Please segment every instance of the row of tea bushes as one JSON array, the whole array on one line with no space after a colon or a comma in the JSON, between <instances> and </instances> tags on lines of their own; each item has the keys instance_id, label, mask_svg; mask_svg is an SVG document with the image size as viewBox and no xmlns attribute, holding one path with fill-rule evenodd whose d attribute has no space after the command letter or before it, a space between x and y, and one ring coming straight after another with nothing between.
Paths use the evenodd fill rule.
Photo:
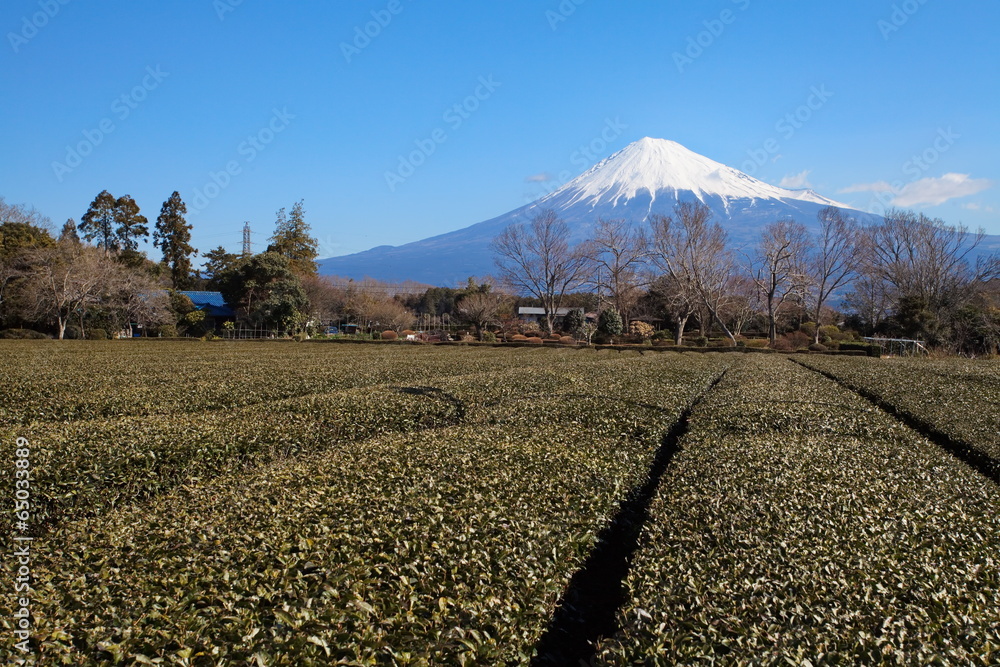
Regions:
<instances>
[{"instance_id":1,"label":"row of tea bushes","mask_svg":"<svg viewBox=\"0 0 1000 667\"><path fill-rule=\"evenodd\" d=\"M465 376L425 378L417 385L384 385L261 403L237 409L69 422L40 422L0 432L0 450L12 456L17 436L29 440L34 483L33 522L36 529L48 528L62 520L103 512L122 505L145 500L182 484L197 484L229 471L249 469L273 460L378 435L470 422L519 424L534 427L534 422L557 421L565 414L592 423L606 412L618 410L615 403L591 396L599 386L614 393L619 401L628 400L629 388L644 388L663 372L663 361L651 356L627 360L591 354L561 364L485 371ZM716 363L688 359L675 376L681 385L695 381ZM13 493L14 477L0 477L0 492ZM655 430L659 411L651 409L648 418L636 419Z\"/></svg>"},{"instance_id":2,"label":"row of tea bushes","mask_svg":"<svg viewBox=\"0 0 1000 667\"><path fill-rule=\"evenodd\" d=\"M853 392L790 361L772 357L747 357L695 408L678 454L662 480L640 548L629 575L630 601L619 613L620 633L601 641L598 664L840 664L921 664L994 665L1000 662L1000 515L1000 493L997 486Z\"/></svg>"},{"instance_id":3,"label":"row of tea bushes","mask_svg":"<svg viewBox=\"0 0 1000 667\"><path fill-rule=\"evenodd\" d=\"M1000 470L1000 362L991 360L943 359L889 359L875 360L844 357L810 357L799 361L809 367L831 375L848 386L887 404L925 429L943 434L960 447L966 447L990 460L987 465L996 475Z\"/></svg>"},{"instance_id":4,"label":"row of tea bushes","mask_svg":"<svg viewBox=\"0 0 1000 667\"><path fill-rule=\"evenodd\" d=\"M184 486L143 505L65 524L58 537L66 549L50 549L37 564L36 611L39 664L131 663L157 660L178 665L243 664L290 665L363 664L483 664L526 663L572 573L578 569L627 490L641 483L663 435L649 425L654 419L666 427L729 363L707 357L663 356L576 366L562 376L513 369L508 375L486 376L435 388L465 405L470 424L360 440L261 467L255 471ZM599 382L609 393L603 410L577 387ZM628 400L609 398L621 387Z\"/></svg>"},{"instance_id":5,"label":"row of tea bushes","mask_svg":"<svg viewBox=\"0 0 1000 667\"><path fill-rule=\"evenodd\" d=\"M228 471L245 469L280 458L311 451L349 439L361 439L387 433L454 424L462 418L457 405L383 386L261 403L240 409L68 422L38 422L0 432L3 450L12 455L17 436L29 440L33 481L33 525L40 530L61 520L108 511L122 505L146 499L182 484L196 484ZM0 477L0 493L13 494L14 477Z\"/></svg>"},{"instance_id":6,"label":"row of tea bushes","mask_svg":"<svg viewBox=\"0 0 1000 667\"><path fill-rule=\"evenodd\" d=\"M74 341L63 347L56 341L5 341L0 364L0 427L39 421L66 421L230 409L273 400L379 384L410 382L426 377L464 374L522 364L557 364L571 359L572 350L489 350L378 346L308 345L255 343L105 342Z\"/></svg>"}]
</instances>

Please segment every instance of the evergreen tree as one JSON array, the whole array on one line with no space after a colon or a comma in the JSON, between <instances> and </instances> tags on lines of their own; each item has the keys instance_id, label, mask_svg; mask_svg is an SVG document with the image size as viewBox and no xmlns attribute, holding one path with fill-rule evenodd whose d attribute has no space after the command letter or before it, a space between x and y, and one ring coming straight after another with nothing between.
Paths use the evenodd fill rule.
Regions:
<instances>
[{"instance_id":1,"label":"evergreen tree","mask_svg":"<svg viewBox=\"0 0 1000 667\"><path fill-rule=\"evenodd\" d=\"M206 261L202 271L208 279L207 287L218 289L220 275L232 266L240 258L236 254L227 252L225 248L221 245L204 254Z\"/></svg>"},{"instance_id":2,"label":"evergreen tree","mask_svg":"<svg viewBox=\"0 0 1000 667\"><path fill-rule=\"evenodd\" d=\"M138 239L149 235L147 219L140 212L139 206L131 196L125 195L116 200L115 213L115 220L118 226L116 231L119 240L119 244L122 249L135 251L138 246Z\"/></svg>"},{"instance_id":3,"label":"evergreen tree","mask_svg":"<svg viewBox=\"0 0 1000 667\"><path fill-rule=\"evenodd\" d=\"M290 214L286 217L284 207L278 211L275 232L270 241L267 252L275 252L287 258L293 271L301 275L317 274L317 266L315 260L318 255L318 241L310 235L310 226L304 221L304 201L299 201L293 206Z\"/></svg>"},{"instance_id":4,"label":"evergreen tree","mask_svg":"<svg viewBox=\"0 0 1000 667\"><path fill-rule=\"evenodd\" d=\"M191 255L198 252L190 244L192 226L185 221L186 207L178 192L174 191L168 200L164 202L156 222L153 237L155 246L160 249L163 255L163 263L169 268L173 286L179 290L188 289L192 282Z\"/></svg>"},{"instance_id":5,"label":"evergreen tree","mask_svg":"<svg viewBox=\"0 0 1000 667\"><path fill-rule=\"evenodd\" d=\"M623 330L623 325L621 317L617 311L613 308L609 308L601 312L598 321L598 330L602 333L612 336L617 336L622 334Z\"/></svg>"},{"instance_id":6,"label":"evergreen tree","mask_svg":"<svg viewBox=\"0 0 1000 667\"><path fill-rule=\"evenodd\" d=\"M267 252L247 258L239 258L216 277L220 291L228 304L251 324L288 329L294 328L308 310L309 302L298 276L293 273L288 259L279 253Z\"/></svg>"},{"instance_id":7,"label":"evergreen tree","mask_svg":"<svg viewBox=\"0 0 1000 667\"><path fill-rule=\"evenodd\" d=\"M562 325L563 330L574 336L578 335L582 330L585 323L585 316L582 308L571 308L564 318Z\"/></svg>"},{"instance_id":8,"label":"evergreen tree","mask_svg":"<svg viewBox=\"0 0 1000 667\"><path fill-rule=\"evenodd\" d=\"M62 228L58 237L58 241L62 243L67 243L80 244L80 239L77 230L77 223L71 218L66 221L66 222Z\"/></svg>"},{"instance_id":9,"label":"evergreen tree","mask_svg":"<svg viewBox=\"0 0 1000 667\"><path fill-rule=\"evenodd\" d=\"M87 241L92 241L96 239L97 245L104 248L106 252L117 251L120 246L114 225L116 221L117 200L105 189L97 196L81 219L78 229Z\"/></svg>"}]
</instances>

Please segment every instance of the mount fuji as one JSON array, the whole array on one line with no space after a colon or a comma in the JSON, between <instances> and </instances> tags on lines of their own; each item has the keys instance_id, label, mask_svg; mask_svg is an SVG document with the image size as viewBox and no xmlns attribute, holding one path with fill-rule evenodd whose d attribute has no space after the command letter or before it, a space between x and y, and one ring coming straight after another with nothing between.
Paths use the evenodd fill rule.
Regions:
<instances>
[{"instance_id":1,"label":"mount fuji","mask_svg":"<svg viewBox=\"0 0 1000 667\"><path fill-rule=\"evenodd\" d=\"M671 215L677 202L698 200L710 208L735 245L751 244L768 222L791 217L814 230L819 210L832 205L864 221L875 217L807 190L793 190L774 186L698 154L671 140L643 138L605 159L555 191L531 203L500 216L459 230L399 246L381 246L359 253L319 260L320 273L358 279L368 277L391 282L410 280L447 287L462 283L470 276L481 276L494 270L490 243L504 228L513 223L530 221L537 213L550 208L569 225L573 244L588 239L598 218L625 219L638 226L655 214Z\"/></svg>"}]
</instances>

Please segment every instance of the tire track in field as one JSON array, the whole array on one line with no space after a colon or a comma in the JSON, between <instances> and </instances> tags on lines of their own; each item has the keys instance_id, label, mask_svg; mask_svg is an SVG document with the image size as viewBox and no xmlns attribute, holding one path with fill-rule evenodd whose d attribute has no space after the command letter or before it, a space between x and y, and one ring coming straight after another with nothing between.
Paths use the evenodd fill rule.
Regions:
<instances>
[{"instance_id":1,"label":"tire track in field","mask_svg":"<svg viewBox=\"0 0 1000 667\"><path fill-rule=\"evenodd\" d=\"M996 484L1000 484L1000 462L970 446L949 436L931 424L893 405L874 392L853 386L830 372L814 368L790 356L789 360L806 369L827 378L871 403L944 450L959 459Z\"/></svg>"},{"instance_id":2,"label":"tire track in field","mask_svg":"<svg viewBox=\"0 0 1000 667\"><path fill-rule=\"evenodd\" d=\"M687 406L661 440L645 481L630 491L610 521L601 531L588 557L580 569L575 572L557 605L550 623L535 646L536 654L531 663L532 667L550 667L566 665L592 665L595 655L595 644L600 637L612 635L618 628L616 619L619 609L627 602L628 594L625 586L642 531L649 518L649 509L666 469L679 449L679 443L688 430L691 413L726 375L728 368L714 378Z\"/></svg>"}]
</instances>

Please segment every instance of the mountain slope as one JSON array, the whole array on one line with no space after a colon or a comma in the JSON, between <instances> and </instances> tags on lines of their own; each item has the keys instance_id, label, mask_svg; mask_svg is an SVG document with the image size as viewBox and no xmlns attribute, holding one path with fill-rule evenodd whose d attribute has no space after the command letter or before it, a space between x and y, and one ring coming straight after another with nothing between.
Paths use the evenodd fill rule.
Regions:
<instances>
[{"instance_id":1,"label":"mountain slope","mask_svg":"<svg viewBox=\"0 0 1000 667\"><path fill-rule=\"evenodd\" d=\"M814 228L818 211L827 206L848 207L809 190L791 190L773 186L693 152L673 141L644 138L625 147L545 197L495 218L462 229L400 246L381 246L360 253L320 260L320 273L355 278L370 277L393 282L408 279L439 285L456 285L472 275L480 276L494 270L489 244L505 227L516 222L527 222L541 210L552 209L569 224L574 243L588 238L597 218L623 218L635 224L644 224L652 214L671 214L677 202L698 200L711 208L719 222L729 231L731 241L738 245L752 243L762 227L775 219L790 217ZM870 214L849 210L850 214L867 219Z\"/></svg>"}]
</instances>

